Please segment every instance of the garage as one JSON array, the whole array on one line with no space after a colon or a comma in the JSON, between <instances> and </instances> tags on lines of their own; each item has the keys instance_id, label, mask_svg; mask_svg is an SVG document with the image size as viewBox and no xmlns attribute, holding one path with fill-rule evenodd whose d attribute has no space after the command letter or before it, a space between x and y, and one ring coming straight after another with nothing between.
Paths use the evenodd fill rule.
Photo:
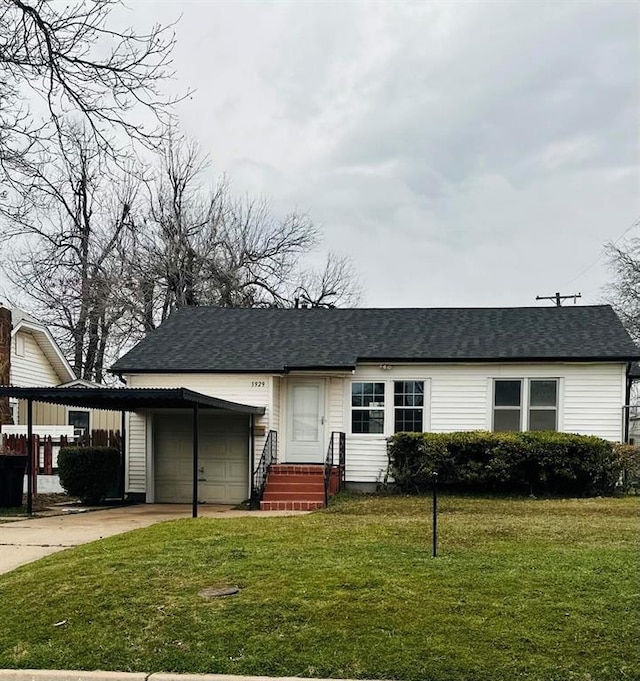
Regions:
<instances>
[{"instance_id":1,"label":"garage","mask_svg":"<svg viewBox=\"0 0 640 681\"><path fill-rule=\"evenodd\" d=\"M245 414L225 412L203 412L199 415L198 499L199 503L239 503L249 497L250 439L249 417ZM153 421L153 440L155 501L159 503L191 503L193 491L192 484L193 456L193 434L192 416L190 412L177 413L160 413L155 415Z\"/></svg>"}]
</instances>

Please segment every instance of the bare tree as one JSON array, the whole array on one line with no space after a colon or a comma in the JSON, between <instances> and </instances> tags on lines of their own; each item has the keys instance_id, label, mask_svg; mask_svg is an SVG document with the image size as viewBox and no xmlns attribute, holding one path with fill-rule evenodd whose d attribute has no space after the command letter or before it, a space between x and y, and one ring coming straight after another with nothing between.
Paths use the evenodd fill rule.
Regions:
<instances>
[{"instance_id":1,"label":"bare tree","mask_svg":"<svg viewBox=\"0 0 640 681\"><path fill-rule=\"evenodd\" d=\"M330 252L323 269L306 271L301 274L300 282L294 294L294 306L322 307L353 306L358 305L361 295L361 289L353 263L350 258Z\"/></svg>"},{"instance_id":2,"label":"bare tree","mask_svg":"<svg viewBox=\"0 0 640 681\"><path fill-rule=\"evenodd\" d=\"M136 247L129 250L129 287L127 298L131 304L132 333L151 330L164 320L173 309L193 305L212 305L228 307L293 306L296 292L304 283L304 294L317 305L334 305L355 300L357 284L348 260L331 256L323 273L304 272L300 261L318 244L319 232L308 216L294 212L280 218L275 218L266 200L247 197L235 199L225 178L212 189L202 189L200 178L208 163L196 146L167 134L158 178L150 185L149 203L144 218L145 229L137 232Z\"/></svg>"},{"instance_id":3,"label":"bare tree","mask_svg":"<svg viewBox=\"0 0 640 681\"><path fill-rule=\"evenodd\" d=\"M130 174L121 173L106 162L92 135L79 125L61 128L59 154L47 164L33 165L29 171L30 182L18 208L9 214L3 241L12 243L11 257L4 259L3 268L16 288L24 292L31 306L41 319L52 328L78 376L101 382L113 325L119 323L122 313L118 283L124 273L120 253L133 228L133 207L138 187Z\"/></svg>"},{"instance_id":4,"label":"bare tree","mask_svg":"<svg viewBox=\"0 0 640 681\"><path fill-rule=\"evenodd\" d=\"M102 152L91 133L79 125L61 126L58 153L48 164L36 164L28 170L29 180L15 209L7 211L7 227L0 241L12 247L11 256L1 263L15 287L26 296L32 310L52 328L79 377L102 381L106 363L163 321L176 307L210 305L230 307L291 306L303 295L304 304L326 307L353 301L358 290L350 261L331 255L323 272L315 273L302 269L302 259L318 244L318 231L307 215L292 213L280 219L273 216L266 199L234 198L225 179L212 189L202 189L200 178L207 161L194 145L167 134L156 177L146 182L131 168L125 173Z\"/></svg>"},{"instance_id":5,"label":"bare tree","mask_svg":"<svg viewBox=\"0 0 640 681\"><path fill-rule=\"evenodd\" d=\"M113 8L121 3L117 0L79 0L67 4L45 0L0 0L0 181L7 183L38 157L61 135L65 119L80 120L96 148L113 156L118 153L114 137L123 131L129 139L154 142L159 134L155 126L146 129L139 117L133 119L133 108L149 111L162 127L169 122L171 100L160 95L160 83L172 74L170 57L174 42L172 27L153 26L147 34L138 34L130 28L119 30L106 24Z\"/></svg>"},{"instance_id":6,"label":"bare tree","mask_svg":"<svg viewBox=\"0 0 640 681\"><path fill-rule=\"evenodd\" d=\"M633 237L620 246L612 243L606 244L605 249L613 276L613 280L607 287L608 297L625 326L636 342L640 342L640 237ZM633 226L640 227L640 218Z\"/></svg>"}]
</instances>

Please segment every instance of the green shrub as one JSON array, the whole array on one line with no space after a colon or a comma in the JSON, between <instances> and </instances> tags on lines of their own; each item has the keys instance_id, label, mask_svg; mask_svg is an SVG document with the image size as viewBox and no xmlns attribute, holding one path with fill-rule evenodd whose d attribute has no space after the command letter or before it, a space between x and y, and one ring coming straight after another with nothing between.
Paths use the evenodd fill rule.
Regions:
<instances>
[{"instance_id":1,"label":"green shrub","mask_svg":"<svg viewBox=\"0 0 640 681\"><path fill-rule=\"evenodd\" d=\"M83 503L94 505L103 500L108 492L117 484L120 460L120 453L115 447L69 447L61 448L58 457L58 468L61 485L69 495L79 497Z\"/></svg>"},{"instance_id":2,"label":"green shrub","mask_svg":"<svg viewBox=\"0 0 640 681\"><path fill-rule=\"evenodd\" d=\"M619 487L622 492L640 492L640 448L636 445L615 443L614 450L616 457L617 465L620 471Z\"/></svg>"},{"instance_id":3,"label":"green shrub","mask_svg":"<svg viewBox=\"0 0 640 681\"><path fill-rule=\"evenodd\" d=\"M400 433L389 439L389 474L400 492L425 492L432 488L433 473L438 472L438 485L455 491L522 493L541 495L582 496L607 495L622 489L631 489L638 480L639 463L636 449L631 450L596 437L554 432L499 433L475 431L442 434L434 433Z\"/></svg>"}]
</instances>

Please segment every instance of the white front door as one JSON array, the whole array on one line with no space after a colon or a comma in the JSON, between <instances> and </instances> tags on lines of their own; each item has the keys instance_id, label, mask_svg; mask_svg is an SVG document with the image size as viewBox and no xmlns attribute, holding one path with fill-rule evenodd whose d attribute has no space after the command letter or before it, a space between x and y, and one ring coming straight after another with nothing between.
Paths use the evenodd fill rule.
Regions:
<instances>
[{"instance_id":1,"label":"white front door","mask_svg":"<svg viewBox=\"0 0 640 681\"><path fill-rule=\"evenodd\" d=\"M324 433L324 380L291 380L288 385L288 405L286 461L290 463L322 463L324 459L325 438Z\"/></svg>"}]
</instances>

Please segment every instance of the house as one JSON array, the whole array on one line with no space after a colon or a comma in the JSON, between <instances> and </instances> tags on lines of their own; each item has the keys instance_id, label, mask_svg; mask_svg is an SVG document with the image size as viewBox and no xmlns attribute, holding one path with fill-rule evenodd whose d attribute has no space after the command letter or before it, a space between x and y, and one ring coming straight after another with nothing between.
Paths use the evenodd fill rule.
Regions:
<instances>
[{"instance_id":1,"label":"house","mask_svg":"<svg viewBox=\"0 0 640 681\"><path fill-rule=\"evenodd\" d=\"M151 502L190 502L195 460L198 465L198 498L206 502L236 502L247 498L263 451L274 451L281 468L270 499L275 500L289 474L292 480L324 463L333 433L343 433L346 446L346 482L354 488L372 489L387 469L386 439L396 431L527 430L554 430L595 435L617 442L626 438L625 409L630 387L629 366L640 354L610 305L549 308L393 309L231 309L204 307L180 309L111 367L132 388L184 388L236 405L225 411L200 415L199 460L192 458L192 416L189 410L140 409L130 415L128 426L128 461L126 483L129 495ZM303 501L302 491L292 497Z\"/></svg>"},{"instance_id":2,"label":"house","mask_svg":"<svg viewBox=\"0 0 640 681\"><path fill-rule=\"evenodd\" d=\"M28 387L55 386L77 386L92 387L98 385L77 378L73 370L48 328L36 319L18 308L9 309L0 307L0 328L9 327L10 333L0 331L0 339L4 339L4 346L0 354L4 357L8 357L10 385ZM119 415L112 412L74 408L42 403L34 403L33 424L39 426L73 426L77 433L86 433L93 429L114 430L120 428ZM9 398L9 409L12 421L17 426L26 426L26 406L17 399Z\"/></svg>"}]
</instances>

